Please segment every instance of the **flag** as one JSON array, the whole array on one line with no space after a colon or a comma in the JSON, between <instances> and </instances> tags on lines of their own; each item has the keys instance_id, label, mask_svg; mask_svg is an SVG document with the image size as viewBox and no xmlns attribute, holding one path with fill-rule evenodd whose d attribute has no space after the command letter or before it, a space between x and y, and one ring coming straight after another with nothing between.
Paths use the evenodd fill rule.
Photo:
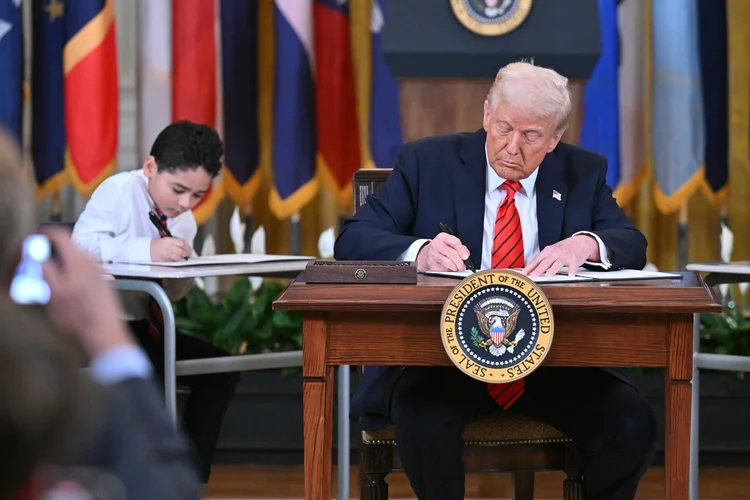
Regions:
<instances>
[{"instance_id":1,"label":"flag","mask_svg":"<svg viewBox=\"0 0 750 500\"><path fill-rule=\"evenodd\" d=\"M217 20L214 0L172 0L172 121L189 120L216 128L217 102L217 69L216 24ZM198 224L202 224L211 217L224 195L223 187L220 182L215 182L192 211Z\"/></svg>"},{"instance_id":2,"label":"flag","mask_svg":"<svg viewBox=\"0 0 750 500\"><path fill-rule=\"evenodd\" d=\"M360 141L355 94L355 86L351 44L351 31L349 19L349 2L338 0L315 0L313 12L314 17L315 94L317 125L318 170L321 182L337 199L342 210L350 207L352 196L352 175L361 166L360 151Z\"/></svg>"},{"instance_id":3,"label":"flag","mask_svg":"<svg viewBox=\"0 0 750 500\"><path fill-rule=\"evenodd\" d=\"M377 168L393 168L396 156L402 144L402 132L399 103L399 89L382 55L382 31L385 21L383 13L385 6L385 0L373 0L371 18L372 46L372 77L369 134L369 148L372 161Z\"/></svg>"},{"instance_id":4,"label":"flag","mask_svg":"<svg viewBox=\"0 0 750 500\"><path fill-rule=\"evenodd\" d=\"M316 126L314 80L315 79L312 0L274 0L275 45L272 166L274 179L269 198L269 205L272 212L278 219L285 219L295 215L317 194L318 186L315 175L316 165Z\"/></svg>"},{"instance_id":5,"label":"flag","mask_svg":"<svg viewBox=\"0 0 750 500\"><path fill-rule=\"evenodd\" d=\"M24 67L22 12L21 7L21 0L0 0L0 76L0 124L14 136L20 145L22 141L23 89Z\"/></svg>"},{"instance_id":6,"label":"flag","mask_svg":"<svg viewBox=\"0 0 750 500\"><path fill-rule=\"evenodd\" d=\"M620 58L618 80L620 166L619 180L613 195L620 206L627 206L633 200L646 176L645 159L645 73L644 46L646 19L645 0L623 0L618 3L617 14L619 33Z\"/></svg>"},{"instance_id":7,"label":"flag","mask_svg":"<svg viewBox=\"0 0 750 500\"><path fill-rule=\"evenodd\" d=\"M31 127L31 148L35 175L37 198L57 193L69 180L69 173L66 169L66 141L63 53L66 37L66 24L62 2L53 0L34 0L32 4L32 70L31 93L32 120Z\"/></svg>"},{"instance_id":8,"label":"flag","mask_svg":"<svg viewBox=\"0 0 750 500\"><path fill-rule=\"evenodd\" d=\"M107 177L115 172L118 141L118 64L113 0L78 0L65 3L63 16L66 26L66 39L63 54L65 125L67 144L66 164L73 182L79 194L86 198ZM62 2L51 0L48 6Z\"/></svg>"},{"instance_id":9,"label":"flag","mask_svg":"<svg viewBox=\"0 0 750 500\"><path fill-rule=\"evenodd\" d=\"M698 40L697 0L657 0L652 2L652 21L653 55L651 137L653 170L656 182L654 189L655 204L661 213L672 213L679 209L703 183L704 132Z\"/></svg>"},{"instance_id":10,"label":"flag","mask_svg":"<svg viewBox=\"0 0 750 500\"><path fill-rule=\"evenodd\" d=\"M139 160L144 161L149 156L152 145L159 133L172 122L172 41L171 0L139 0L138 8L139 20L138 24L139 32L138 40L139 44L138 71L139 85L138 142Z\"/></svg>"},{"instance_id":11,"label":"flag","mask_svg":"<svg viewBox=\"0 0 750 500\"><path fill-rule=\"evenodd\" d=\"M584 113L580 139L581 147L594 151L606 157L608 165L606 180L611 189L615 190L620 180L619 115L618 87L619 47L617 19L617 9L615 0L598 0L602 51L598 62L585 86L583 99Z\"/></svg>"},{"instance_id":12,"label":"flag","mask_svg":"<svg viewBox=\"0 0 750 500\"><path fill-rule=\"evenodd\" d=\"M262 171L260 166L259 125L259 73L258 69L259 33L258 2L243 0L221 0L221 52L223 119L223 137L225 145L225 166L223 174L223 184L226 192L235 204L244 205L250 202L260 187L262 179Z\"/></svg>"},{"instance_id":13,"label":"flag","mask_svg":"<svg viewBox=\"0 0 750 500\"><path fill-rule=\"evenodd\" d=\"M700 20L698 24L699 46L703 109L705 120L705 174L704 193L713 206L718 208L726 198L727 192L729 141L729 129L728 102L729 94L728 71L727 5L725 0L698 0L698 16Z\"/></svg>"}]
</instances>

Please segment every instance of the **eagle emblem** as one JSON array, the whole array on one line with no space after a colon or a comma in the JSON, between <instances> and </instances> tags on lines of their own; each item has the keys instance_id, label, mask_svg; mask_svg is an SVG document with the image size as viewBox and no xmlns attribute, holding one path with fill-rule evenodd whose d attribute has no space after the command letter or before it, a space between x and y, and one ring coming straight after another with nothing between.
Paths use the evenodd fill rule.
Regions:
<instances>
[{"instance_id":1,"label":"eagle emblem","mask_svg":"<svg viewBox=\"0 0 750 500\"><path fill-rule=\"evenodd\" d=\"M519 341L523 339L525 333L523 329L517 332L514 339L510 340L515 330L521 308L518 304L506 298L490 297L480 302L473 308L478 321L479 329L472 327L472 340L475 346L486 350L495 356L502 356L506 351L512 354Z\"/></svg>"}]
</instances>

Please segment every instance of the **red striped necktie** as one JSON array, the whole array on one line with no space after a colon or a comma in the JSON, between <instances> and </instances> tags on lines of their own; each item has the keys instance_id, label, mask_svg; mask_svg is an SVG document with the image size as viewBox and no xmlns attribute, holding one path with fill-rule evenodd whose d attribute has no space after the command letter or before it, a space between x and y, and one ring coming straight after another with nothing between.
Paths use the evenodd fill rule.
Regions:
<instances>
[{"instance_id":1,"label":"red striped necktie","mask_svg":"<svg viewBox=\"0 0 750 500\"><path fill-rule=\"evenodd\" d=\"M524 246L519 213L516 207L514 197L521 186L518 181L505 181L502 186L506 191L506 197L498 208L495 224L492 263L492 269L515 268L524 268ZM524 392L524 378L510 383L496 384L488 383L488 391L491 397L504 409L508 409Z\"/></svg>"}]
</instances>

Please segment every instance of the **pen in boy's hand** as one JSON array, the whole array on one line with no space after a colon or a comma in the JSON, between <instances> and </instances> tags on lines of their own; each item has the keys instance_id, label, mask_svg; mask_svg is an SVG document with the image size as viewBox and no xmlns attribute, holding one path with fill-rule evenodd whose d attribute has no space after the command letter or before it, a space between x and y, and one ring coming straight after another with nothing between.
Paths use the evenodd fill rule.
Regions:
<instances>
[{"instance_id":1,"label":"pen in boy's hand","mask_svg":"<svg viewBox=\"0 0 750 500\"><path fill-rule=\"evenodd\" d=\"M439 225L439 230L444 233L451 235L451 236L455 236L452 230L444 223L440 222ZM468 258L464 260L465 267L473 272L476 272L476 268L472 261Z\"/></svg>"}]
</instances>

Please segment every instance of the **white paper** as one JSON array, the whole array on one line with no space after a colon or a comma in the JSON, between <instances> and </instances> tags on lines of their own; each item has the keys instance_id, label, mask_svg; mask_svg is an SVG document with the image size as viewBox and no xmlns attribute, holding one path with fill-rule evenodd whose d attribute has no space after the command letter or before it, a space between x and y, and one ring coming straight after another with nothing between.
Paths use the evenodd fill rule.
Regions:
<instances>
[{"instance_id":1,"label":"white paper","mask_svg":"<svg viewBox=\"0 0 750 500\"><path fill-rule=\"evenodd\" d=\"M567 270L561 270L557 275L550 277L527 277L536 283L553 283L570 282L593 281L615 281L638 280L650 279L654 280L659 279L679 279L681 274L633 270L603 271L602 272L590 271L580 268L574 277L567 276ZM469 270L456 272L444 271L425 271L423 274L461 279L467 278L474 273Z\"/></svg>"},{"instance_id":2,"label":"white paper","mask_svg":"<svg viewBox=\"0 0 750 500\"><path fill-rule=\"evenodd\" d=\"M589 277L599 281L639 280L648 279L681 279L681 274L659 272L636 270L598 271L579 270L575 276Z\"/></svg>"},{"instance_id":3,"label":"white paper","mask_svg":"<svg viewBox=\"0 0 750 500\"><path fill-rule=\"evenodd\" d=\"M570 277L566 275L558 275L560 274L550 277L541 276L537 277L527 277L536 283L553 283L580 282L593 281L593 278L587 277L580 277L578 276ZM460 279L464 279L475 273L469 270L464 271L455 272L445 271L426 271L422 274Z\"/></svg>"},{"instance_id":4,"label":"white paper","mask_svg":"<svg viewBox=\"0 0 750 500\"><path fill-rule=\"evenodd\" d=\"M317 257L289 255L277 255L239 254L222 254L224 255L198 256L183 260L171 262L137 261L122 262L128 264L138 264L159 266L166 267L182 267L195 266L218 265L247 264L277 262L285 261L308 260L315 260Z\"/></svg>"}]
</instances>

